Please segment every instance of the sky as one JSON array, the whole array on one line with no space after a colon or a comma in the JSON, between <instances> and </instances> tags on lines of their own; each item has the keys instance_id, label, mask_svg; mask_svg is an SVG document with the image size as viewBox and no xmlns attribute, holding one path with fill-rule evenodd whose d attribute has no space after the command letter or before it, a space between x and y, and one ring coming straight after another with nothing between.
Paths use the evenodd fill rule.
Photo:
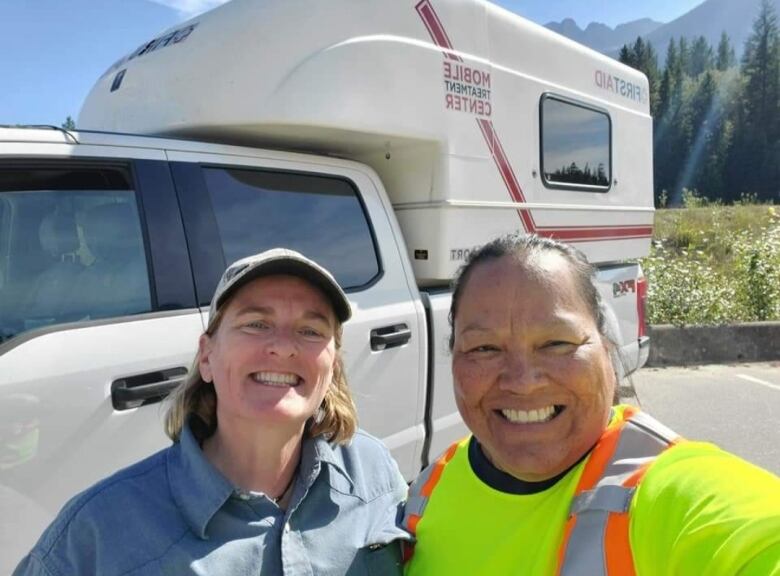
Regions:
<instances>
[{"instance_id":1,"label":"sky","mask_svg":"<svg viewBox=\"0 0 780 576\"><path fill-rule=\"evenodd\" d=\"M0 124L62 124L68 115L76 119L82 103L95 80L114 62L163 30L220 3L224 0L0 0ZM645 17L667 23L700 4L703 0L653 0L649 2L634 0L493 0L498 4L540 24L571 17L583 28L593 20L611 26Z\"/></svg>"}]
</instances>

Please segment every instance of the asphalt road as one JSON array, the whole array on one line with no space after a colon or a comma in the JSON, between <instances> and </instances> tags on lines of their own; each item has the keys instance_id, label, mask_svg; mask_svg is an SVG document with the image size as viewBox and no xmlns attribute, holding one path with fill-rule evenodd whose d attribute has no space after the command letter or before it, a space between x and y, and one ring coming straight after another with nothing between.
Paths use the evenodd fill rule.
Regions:
<instances>
[{"instance_id":1,"label":"asphalt road","mask_svg":"<svg viewBox=\"0 0 780 576\"><path fill-rule=\"evenodd\" d=\"M780 362L731 365L715 365L680 368L644 368L632 376L634 397L627 397L624 401L637 404L650 414L686 438L710 441L780 476ZM630 395L631 390L624 388Z\"/></svg>"}]
</instances>

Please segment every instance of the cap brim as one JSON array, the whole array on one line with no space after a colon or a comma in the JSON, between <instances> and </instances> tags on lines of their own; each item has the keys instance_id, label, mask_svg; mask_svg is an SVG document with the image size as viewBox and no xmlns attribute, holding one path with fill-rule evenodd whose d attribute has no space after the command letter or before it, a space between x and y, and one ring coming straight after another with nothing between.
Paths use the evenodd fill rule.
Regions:
<instances>
[{"instance_id":1,"label":"cap brim","mask_svg":"<svg viewBox=\"0 0 780 576\"><path fill-rule=\"evenodd\" d=\"M226 290L218 297L215 308L219 309L239 288L258 278L273 275L289 275L301 278L309 282L318 288L326 295L332 306L339 322L343 323L350 319L352 314L351 307L345 294L341 288L330 275L313 262L288 255L272 257L249 266L247 270L234 280Z\"/></svg>"}]
</instances>

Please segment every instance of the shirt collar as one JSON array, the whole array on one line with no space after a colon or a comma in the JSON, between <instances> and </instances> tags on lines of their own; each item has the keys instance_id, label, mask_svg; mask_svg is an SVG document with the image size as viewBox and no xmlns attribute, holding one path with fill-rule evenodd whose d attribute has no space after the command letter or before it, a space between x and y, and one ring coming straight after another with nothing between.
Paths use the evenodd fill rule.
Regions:
<instances>
[{"instance_id":1,"label":"shirt collar","mask_svg":"<svg viewBox=\"0 0 780 576\"><path fill-rule=\"evenodd\" d=\"M333 447L323 436L319 435L315 437L306 437L303 442L299 470L299 476L302 482L307 489L313 484L319 474L322 464L328 464L348 483L350 493L354 490L354 483L348 472L343 457L344 452ZM329 482L332 488L339 488L342 483L337 481L335 477L329 477Z\"/></svg>"},{"instance_id":2,"label":"shirt collar","mask_svg":"<svg viewBox=\"0 0 780 576\"><path fill-rule=\"evenodd\" d=\"M206 529L210 520L231 496L235 488L206 458L188 423L183 426L179 442L172 447L168 456L168 469L170 486L173 498L191 530L202 539L207 539Z\"/></svg>"},{"instance_id":3,"label":"shirt collar","mask_svg":"<svg viewBox=\"0 0 780 576\"><path fill-rule=\"evenodd\" d=\"M207 539L207 531L208 523L235 491L236 487L217 470L206 458L192 430L189 421L182 428L179 442L172 447L168 454L168 466L170 486L173 498L184 517L191 530L202 539ZM301 453L299 469L299 480L307 491L314 483L322 468L322 463L327 464L343 478L342 482L330 475L327 479L333 488L342 487L345 479L350 492L354 491L354 483L346 468L342 451L336 449L322 436L304 438Z\"/></svg>"}]
</instances>

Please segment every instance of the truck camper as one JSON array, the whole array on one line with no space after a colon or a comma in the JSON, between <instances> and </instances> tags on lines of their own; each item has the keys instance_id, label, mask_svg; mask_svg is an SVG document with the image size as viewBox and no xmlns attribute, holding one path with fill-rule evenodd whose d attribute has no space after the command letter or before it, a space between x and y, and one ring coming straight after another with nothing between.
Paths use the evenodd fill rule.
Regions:
<instances>
[{"instance_id":1,"label":"truck camper","mask_svg":"<svg viewBox=\"0 0 780 576\"><path fill-rule=\"evenodd\" d=\"M328 266L346 289L356 311L344 338L345 358L363 426L386 441L408 479L464 430L453 400L447 345L448 282L472 249L501 233L524 230L574 243L596 264L626 373L639 368L648 356L643 314L646 285L636 259L648 254L653 222L651 132L646 78L636 71L483 0L234 0L158 35L108 68L87 96L77 123L79 131L0 128L0 506L5 518L25 518L20 525L4 522L0 531L0 572L17 561L67 498L100 477L164 445L159 400L186 375L217 279L229 261L281 244L298 250Z\"/></svg>"}]
</instances>

